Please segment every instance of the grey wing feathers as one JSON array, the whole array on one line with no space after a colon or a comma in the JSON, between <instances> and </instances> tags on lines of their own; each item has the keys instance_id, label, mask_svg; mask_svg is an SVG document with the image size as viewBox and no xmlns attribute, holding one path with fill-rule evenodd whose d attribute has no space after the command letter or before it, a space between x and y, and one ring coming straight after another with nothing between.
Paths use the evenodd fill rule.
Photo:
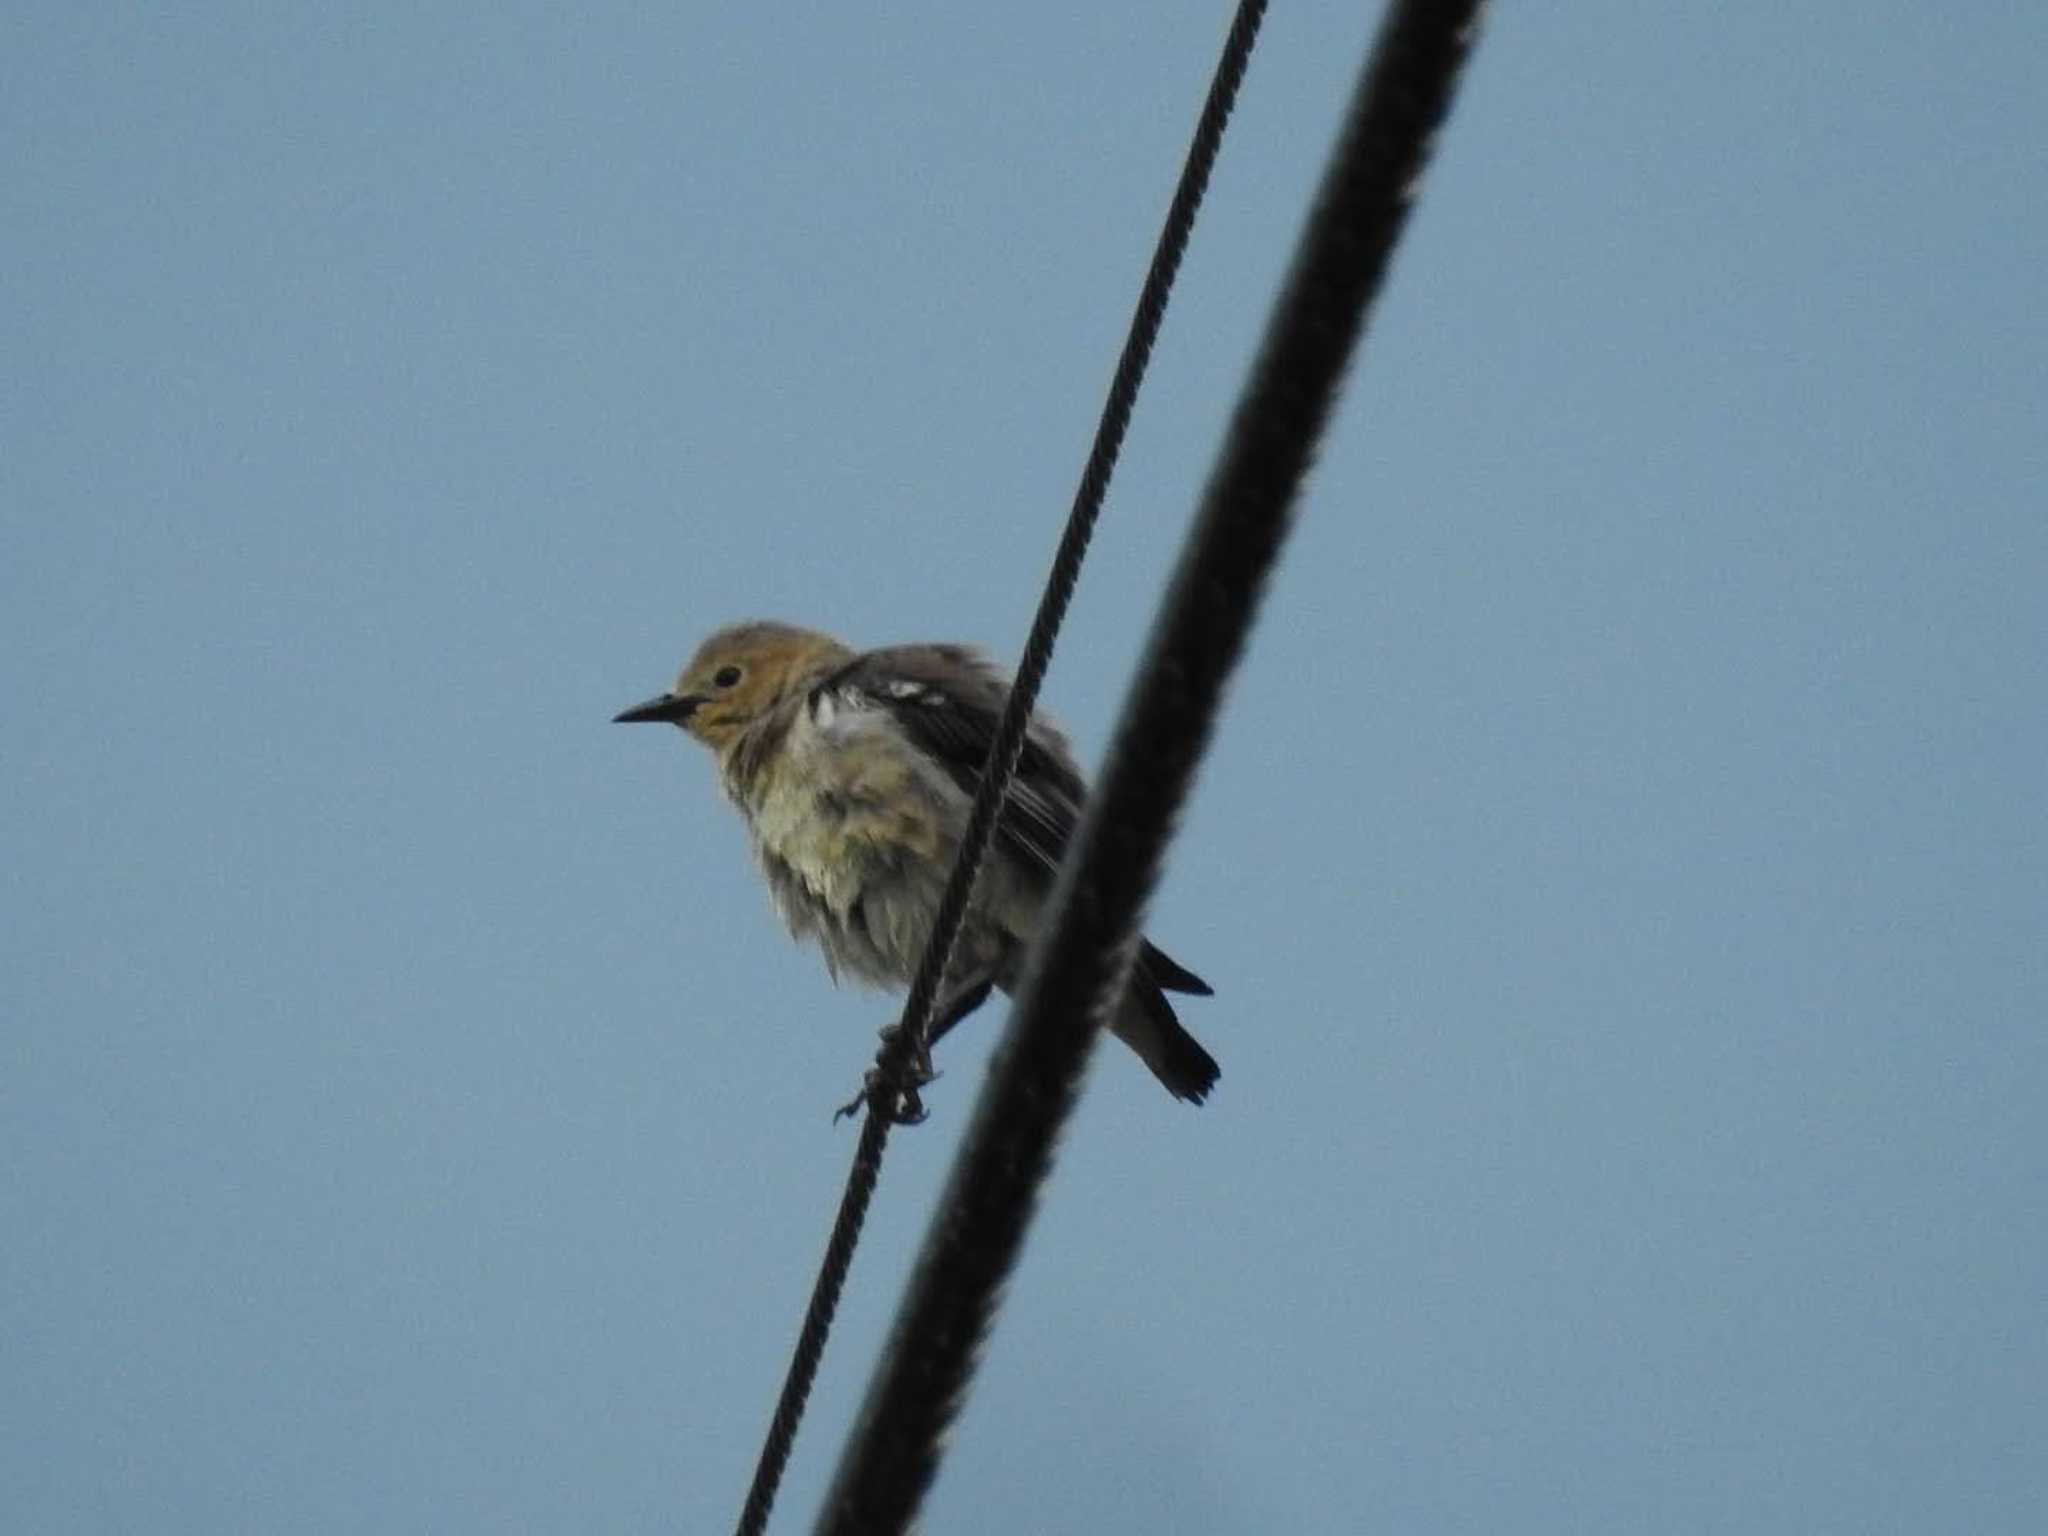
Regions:
<instances>
[{"instance_id":1,"label":"grey wing feathers","mask_svg":"<svg viewBox=\"0 0 2048 1536\"><path fill-rule=\"evenodd\" d=\"M867 652L825 682L820 688L852 691L889 713L908 739L940 764L971 795L977 788L1008 692L1008 681L975 651L955 646L906 646ZM1028 730L1015 777L997 822L997 842L1050 883L1078 825L1085 788L1064 739L1051 727L1035 719Z\"/></svg>"},{"instance_id":2,"label":"grey wing feathers","mask_svg":"<svg viewBox=\"0 0 2048 1536\"><path fill-rule=\"evenodd\" d=\"M963 791L975 793L1009 693L1009 680L977 652L965 647L941 645L885 648L861 655L819 686L856 694L872 706L886 709L909 740L943 766ZM1034 717L1021 752L1017 772L997 821L997 843L1050 886L1079 824L1086 788L1064 737L1052 726ZM1208 984L1145 940L1138 961L1138 972L1157 989L1199 996L1213 995Z\"/></svg>"}]
</instances>

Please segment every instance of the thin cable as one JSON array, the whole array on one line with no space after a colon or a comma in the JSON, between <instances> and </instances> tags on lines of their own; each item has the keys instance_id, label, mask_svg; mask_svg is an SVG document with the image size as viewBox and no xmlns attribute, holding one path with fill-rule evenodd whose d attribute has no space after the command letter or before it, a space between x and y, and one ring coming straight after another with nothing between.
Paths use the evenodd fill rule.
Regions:
<instances>
[{"instance_id":1,"label":"thin cable","mask_svg":"<svg viewBox=\"0 0 2048 1536\"><path fill-rule=\"evenodd\" d=\"M914 1521L1018 1253L1101 1022L1122 997L1167 844L1291 521L1294 503L1410 205L1472 40L1477 0L1403 0L1389 12L1356 92L1290 271L1121 717L1107 767L1064 867L995 1060L816 1528L829 1536L890 1536Z\"/></svg>"},{"instance_id":2,"label":"thin cable","mask_svg":"<svg viewBox=\"0 0 2048 1536\"><path fill-rule=\"evenodd\" d=\"M1266 7L1265 0L1240 0L1140 294L1095 438L986 764L957 858L897 1029L877 1054L862 1132L799 1336L737 1528L739 1536L761 1536L772 1509L876 1183L891 1124L901 1102L907 1066L923 1048L939 986L946 974L971 894L1021 752L1025 731L1104 499L1174 282Z\"/></svg>"},{"instance_id":3,"label":"thin cable","mask_svg":"<svg viewBox=\"0 0 2048 1536\"><path fill-rule=\"evenodd\" d=\"M938 989L949 968L971 895L1020 756L1028 724L1106 495L1179 266L1266 8L1265 0L1244 0L1238 7L1142 289L1090 452L980 782L956 860L896 1034L878 1051L877 1066L885 1093L901 1082L904 1070L927 1034Z\"/></svg>"}]
</instances>

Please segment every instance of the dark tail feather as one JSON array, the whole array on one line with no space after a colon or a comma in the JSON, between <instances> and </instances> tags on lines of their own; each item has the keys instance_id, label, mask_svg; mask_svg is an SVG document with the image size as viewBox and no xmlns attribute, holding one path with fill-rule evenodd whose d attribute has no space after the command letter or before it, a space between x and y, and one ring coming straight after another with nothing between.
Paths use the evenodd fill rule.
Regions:
<instances>
[{"instance_id":1,"label":"dark tail feather","mask_svg":"<svg viewBox=\"0 0 2048 1536\"><path fill-rule=\"evenodd\" d=\"M1218 1063L1180 1024L1150 967L1151 950L1133 975L1130 991L1113 1031L1132 1048L1175 1097L1200 1105L1221 1075ZM1201 985L1197 979L1175 967L1175 972Z\"/></svg>"},{"instance_id":2,"label":"dark tail feather","mask_svg":"<svg viewBox=\"0 0 2048 1536\"><path fill-rule=\"evenodd\" d=\"M1137 971L1140 976L1149 976L1153 985L1164 990L1198 996L1213 996L1213 988L1201 978L1175 962L1148 941L1143 941Z\"/></svg>"}]
</instances>

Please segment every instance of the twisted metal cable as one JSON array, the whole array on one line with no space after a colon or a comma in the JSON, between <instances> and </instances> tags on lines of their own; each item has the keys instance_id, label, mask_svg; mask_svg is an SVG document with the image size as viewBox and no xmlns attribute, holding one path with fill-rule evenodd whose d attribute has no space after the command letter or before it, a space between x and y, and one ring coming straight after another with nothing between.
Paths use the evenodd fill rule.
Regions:
<instances>
[{"instance_id":1,"label":"twisted metal cable","mask_svg":"<svg viewBox=\"0 0 2048 1536\"><path fill-rule=\"evenodd\" d=\"M902 1103L907 1067L923 1051L939 986L945 977L975 883L1020 755L1029 719L1095 527L1174 282L1266 7L1265 0L1240 0L1139 297L1091 450L983 773L959 852L899 1024L878 1053L866 1095L868 1110L823 1260L737 1528L739 1536L763 1533L794 1441L873 1193L892 1123Z\"/></svg>"},{"instance_id":2,"label":"twisted metal cable","mask_svg":"<svg viewBox=\"0 0 2048 1536\"><path fill-rule=\"evenodd\" d=\"M1008 1025L816 1527L825 1536L885 1536L908 1529L928 1489L1025 1234L1101 1023L1122 997L1165 850L1292 519L1293 507L1473 41L1478 0L1397 0L1384 21L1329 166L1124 709L1106 767L1059 880Z\"/></svg>"},{"instance_id":3,"label":"twisted metal cable","mask_svg":"<svg viewBox=\"0 0 2048 1536\"><path fill-rule=\"evenodd\" d=\"M960 849L896 1032L883 1046L876 1063L884 1092L899 1087L905 1067L925 1039L939 986L948 971L973 890L1019 760L1029 721L1096 525L1167 304L1266 7L1265 0L1245 0L1238 7L1147 275L1077 491L982 774Z\"/></svg>"}]
</instances>

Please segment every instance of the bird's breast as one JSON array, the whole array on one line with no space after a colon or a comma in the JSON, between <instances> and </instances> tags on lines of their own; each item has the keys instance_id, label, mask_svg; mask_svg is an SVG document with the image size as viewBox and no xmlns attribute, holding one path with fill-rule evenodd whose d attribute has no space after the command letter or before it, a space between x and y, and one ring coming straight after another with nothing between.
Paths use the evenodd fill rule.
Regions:
<instances>
[{"instance_id":1,"label":"bird's breast","mask_svg":"<svg viewBox=\"0 0 2048 1536\"><path fill-rule=\"evenodd\" d=\"M964 798L950 782L937 782L908 748L883 732L833 733L800 727L790 731L779 759L737 795L762 853L781 863L809 894L836 914L844 915L856 905L870 882L901 874L906 868L948 864L964 818Z\"/></svg>"}]
</instances>

